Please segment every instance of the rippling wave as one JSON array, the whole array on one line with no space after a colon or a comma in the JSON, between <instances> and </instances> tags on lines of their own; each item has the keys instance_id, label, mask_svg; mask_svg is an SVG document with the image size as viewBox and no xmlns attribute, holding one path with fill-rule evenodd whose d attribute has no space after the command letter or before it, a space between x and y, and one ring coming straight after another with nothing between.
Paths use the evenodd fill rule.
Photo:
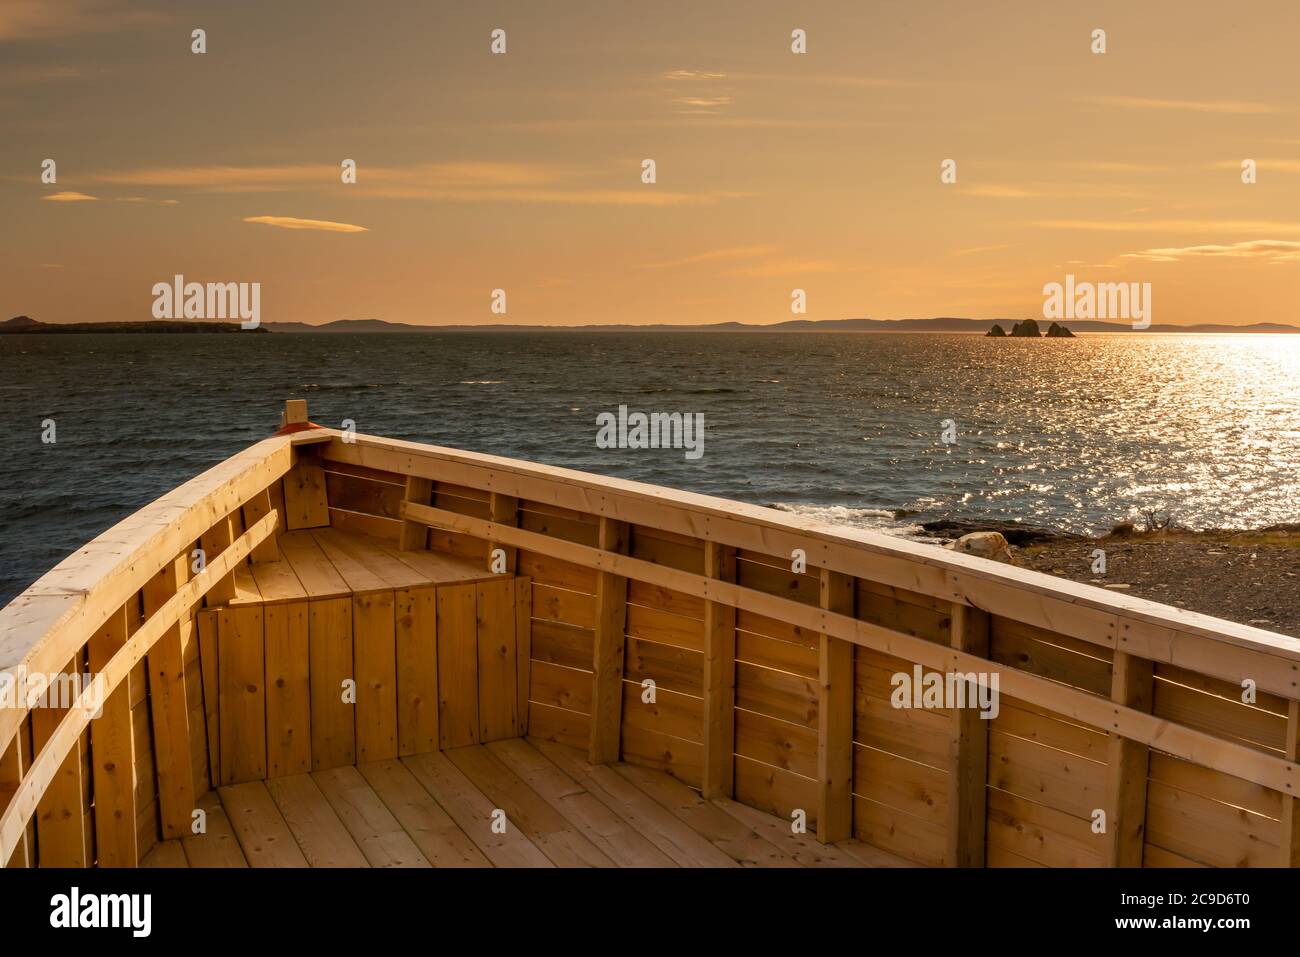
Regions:
<instances>
[{"instance_id":1,"label":"rippling wave","mask_svg":"<svg viewBox=\"0 0 1300 957\"><path fill-rule=\"evenodd\" d=\"M1166 511L1188 527L1252 527L1300 519L1300 336L1101 335L1068 340L997 340L955 335L489 333L480 335L0 336L0 408L11 437L0 463L0 601L5 601L64 555L136 508L274 429L284 397L307 395L313 422L335 425L352 418L363 432L513 456L766 504L841 523L904 533L929 516L1013 519L1073 531L1097 531L1148 508ZM704 456L688 461L681 450L597 449L595 416L623 404L633 411L704 413ZM53 417L58 443L41 445L40 422ZM957 442L942 442L949 419Z\"/></svg>"}]
</instances>

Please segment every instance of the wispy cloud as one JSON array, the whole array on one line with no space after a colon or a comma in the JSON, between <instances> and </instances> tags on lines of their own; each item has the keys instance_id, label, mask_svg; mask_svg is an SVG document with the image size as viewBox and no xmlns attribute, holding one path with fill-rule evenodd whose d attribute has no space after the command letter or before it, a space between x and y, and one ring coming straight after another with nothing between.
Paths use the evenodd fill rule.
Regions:
<instances>
[{"instance_id":1,"label":"wispy cloud","mask_svg":"<svg viewBox=\"0 0 1300 957\"><path fill-rule=\"evenodd\" d=\"M832 260L816 259L774 259L763 261L749 266L741 267L731 271L732 275L757 278L766 278L828 273L838 271L840 265Z\"/></svg>"},{"instance_id":2,"label":"wispy cloud","mask_svg":"<svg viewBox=\"0 0 1300 957\"><path fill-rule=\"evenodd\" d=\"M687 81L716 80L725 78L726 74L719 72L712 72L696 70L678 69L661 74L662 78L671 81Z\"/></svg>"},{"instance_id":3,"label":"wispy cloud","mask_svg":"<svg viewBox=\"0 0 1300 957\"><path fill-rule=\"evenodd\" d=\"M1088 171L1124 173L1143 173L1166 172L1174 168L1170 165L1163 163L1148 163L1105 161L1072 161L1059 164L1067 168L1078 169Z\"/></svg>"},{"instance_id":4,"label":"wispy cloud","mask_svg":"<svg viewBox=\"0 0 1300 957\"><path fill-rule=\"evenodd\" d=\"M1087 96L1079 98L1080 102L1112 106L1127 109L1164 110L1242 114L1270 114L1284 112L1282 108L1258 102L1225 100L1185 100L1141 97L1117 95L1115 96Z\"/></svg>"},{"instance_id":5,"label":"wispy cloud","mask_svg":"<svg viewBox=\"0 0 1300 957\"><path fill-rule=\"evenodd\" d=\"M56 202L75 202L96 201L98 197L79 192L71 191L61 191L61 192L43 195L41 200Z\"/></svg>"},{"instance_id":6,"label":"wispy cloud","mask_svg":"<svg viewBox=\"0 0 1300 957\"><path fill-rule=\"evenodd\" d=\"M954 250L953 254L959 256L964 256L996 251L1011 248L1011 244L995 244L970 247Z\"/></svg>"},{"instance_id":7,"label":"wispy cloud","mask_svg":"<svg viewBox=\"0 0 1300 957\"><path fill-rule=\"evenodd\" d=\"M244 218L243 222L262 224L285 229L353 233L369 231L366 227L345 223L279 216L254 216Z\"/></svg>"},{"instance_id":8,"label":"wispy cloud","mask_svg":"<svg viewBox=\"0 0 1300 957\"><path fill-rule=\"evenodd\" d=\"M1165 247L1148 249L1137 252L1123 254L1123 258L1132 258L1148 261L1175 262L1188 258L1215 258L1261 260L1269 262L1300 262L1300 242L1281 240L1254 240L1229 244L1208 244L1180 247Z\"/></svg>"},{"instance_id":9,"label":"wispy cloud","mask_svg":"<svg viewBox=\"0 0 1300 957\"><path fill-rule=\"evenodd\" d=\"M1024 184L978 183L960 188L964 194L978 197L1011 199L1064 198L1136 198L1147 194L1129 188L1090 183L1030 183Z\"/></svg>"},{"instance_id":10,"label":"wispy cloud","mask_svg":"<svg viewBox=\"0 0 1300 957\"><path fill-rule=\"evenodd\" d=\"M1266 232L1290 234L1300 234L1300 222L1289 222L1250 220L1212 220L1190 219L1140 220L1123 221L1114 220L1044 220L1031 222L1026 225L1045 229L1108 232L1214 232L1257 233Z\"/></svg>"},{"instance_id":11,"label":"wispy cloud","mask_svg":"<svg viewBox=\"0 0 1300 957\"><path fill-rule=\"evenodd\" d=\"M724 248L707 251L672 260L642 264L639 268L650 269L661 269L740 259L749 259L770 254L778 251L779 247L771 245L751 245Z\"/></svg>"},{"instance_id":12,"label":"wispy cloud","mask_svg":"<svg viewBox=\"0 0 1300 957\"><path fill-rule=\"evenodd\" d=\"M161 205L171 206L180 204L179 201L174 199L156 199L147 197L133 196L128 197L115 197L113 201L136 204Z\"/></svg>"},{"instance_id":13,"label":"wispy cloud","mask_svg":"<svg viewBox=\"0 0 1300 957\"><path fill-rule=\"evenodd\" d=\"M347 186L345 193L372 198L415 199L444 202L664 206L709 204L746 194L722 191L694 193L674 192L651 186L622 189L587 184L598 177L608 180L610 171L580 170L546 165L481 161L459 161L396 167L358 165L357 186ZM311 192L338 191L340 167L327 164L293 164L278 166L239 166L227 165L160 167L99 173L90 179L109 184L226 193ZM629 168L624 178L635 182L640 169Z\"/></svg>"},{"instance_id":14,"label":"wispy cloud","mask_svg":"<svg viewBox=\"0 0 1300 957\"><path fill-rule=\"evenodd\" d=\"M41 39L90 32L109 32L136 25L160 22L166 19L159 11L134 9L121 0L5 0L0 6L0 42L30 39Z\"/></svg>"}]
</instances>

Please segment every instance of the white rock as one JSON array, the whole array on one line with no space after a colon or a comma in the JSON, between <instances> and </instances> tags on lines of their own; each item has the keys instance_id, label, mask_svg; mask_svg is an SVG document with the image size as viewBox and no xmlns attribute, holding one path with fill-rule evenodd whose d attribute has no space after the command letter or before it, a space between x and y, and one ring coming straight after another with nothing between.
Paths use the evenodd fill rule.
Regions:
<instances>
[{"instance_id":1,"label":"white rock","mask_svg":"<svg viewBox=\"0 0 1300 957\"><path fill-rule=\"evenodd\" d=\"M953 550L983 558L1012 563L1012 555L1009 544L1002 534L995 532L974 532L963 536L945 547Z\"/></svg>"}]
</instances>

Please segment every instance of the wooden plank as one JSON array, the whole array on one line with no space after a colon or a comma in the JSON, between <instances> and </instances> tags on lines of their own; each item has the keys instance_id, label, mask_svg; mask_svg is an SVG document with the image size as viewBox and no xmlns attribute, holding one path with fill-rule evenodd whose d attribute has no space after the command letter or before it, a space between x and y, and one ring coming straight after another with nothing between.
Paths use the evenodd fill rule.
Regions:
<instances>
[{"instance_id":1,"label":"wooden plank","mask_svg":"<svg viewBox=\"0 0 1300 957\"><path fill-rule=\"evenodd\" d=\"M722 583L603 550L558 541L540 542L534 534L436 510L406 506L407 514L456 532L494 535L519 547L551 550L558 558L682 591L749 608L758 613L914 661L934 669L988 670L988 661L917 637L806 606L796 601ZM1135 710L1122 707L1081 690L1060 685L1042 677L1013 669L1001 670L1001 692L1050 709L1082 723L1101 726L1148 744L1158 741L1163 750L1281 790L1293 789L1300 765ZM1035 624L1111 646L1117 618L1113 613L1084 614L1071 618L1080 607L1068 582L1051 578L1052 587L1065 597L1057 598L1034 592L1016 614ZM965 581L997 586L953 557L939 559L963 570L949 572L954 600L964 600ZM1015 586L1007 586L990 599L990 612L1025 593L1025 582L1017 579ZM866 574L884 580L877 570Z\"/></svg>"},{"instance_id":2,"label":"wooden plank","mask_svg":"<svg viewBox=\"0 0 1300 957\"><path fill-rule=\"evenodd\" d=\"M476 585L478 707L479 743L517 736L519 732L518 711L517 662L514 588L509 578Z\"/></svg>"},{"instance_id":3,"label":"wooden plank","mask_svg":"<svg viewBox=\"0 0 1300 957\"><path fill-rule=\"evenodd\" d=\"M158 778L159 800L162 835L165 840L179 838L189 833L196 796L189 724L189 707L186 694L184 657L181 645L181 630L179 622L167 629L147 655L156 774ZM188 578L189 564L185 555L166 564L142 589L143 614L148 618L157 612Z\"/></svg>"},{"instance_id":4,"label":"wooden plank","mask_svg":"<svg viewBox=\"0 0 1300 957\"><path fill-rule=\"evenodd\" d=\"M699 744L704 742L704 704L702 698L682 694L663 688L656 688L654 702L646 701L642 685L625 679L623 712L625 729L629 727L661 732ZM736 721L739 736L740 717L738 713ZM589 694L589 681L584 691ZM576 710L583 710L579 705L575 705ZM535 667L543 667L540 662Z\"/></svg>"},{"instance_id":5,"label":"wooden plank","mask_svg":"<svg viewBox=\"0 0 1300 957\"><path fill-rule=\"evenodd\" d=\"M621 867L659 867L676 866L671 858L656 847L649 838L639 833L534 747L519 738L490 743L488 749L492 755L536 792L572 826L614 863Z\"/></svg>"},{"instance_id":6,"label":"wooden plank","mask_svg":"<svg viewBox=\"0 0 1300 957\"><path fill-rule=\"evenodd\" d=\"M477 743L479 731L478 708L478 658L476 628L476 585L450 585L437 587L438 671L439 745L443 750Z\"/></svg>"},{"instance_id":7,"label":"wooden plank","mask_svg":"<svg viewBox=\"0 0 1300 957\"><path fill-rule=\"evenodd\" d=\"M590 729L590 715L550 706L533 700L529 704L529 736L534 738L579 748L585 753L589 747Z\"/></svg>"},{"instance_id":8,"label":"wooden plank","mask_svg":"<svg viewBox=\"0 0 1300 957\"><path fill-rule=\"evenodd\" d=\"M818 730L817 807L809 810L809 817L817 816L817 840L824 844L848 839L852 833L853 723L854 715L854 645L823 633L820 643L817 722ZM855 583L851 577L822 568L819 577L819 602L822 609L852 617L855 610Z\"/></svg>"},{"instance_id":9,"label":"wooden plank","mask_svg":"<svg viewBox=\"0 0 1300 957\"><path fill-rule=\"evenodd\" d=\"M370 864L375 867L426 868L431 866L389 810L355 767L342 767L316 773L311 776Z\"/></svg>"},{"instance_id":10,"label":"wooden plank","mask_svg":"<svg viewBox=\"0 0 1300 957\"><path fill-rule=\"evenodd\" d=\"M220 609L218 617L219 708L221 733L220 750L221 762L219 779L223 785L262 780L266 777L266 709L263 610L259 605Z\"/></svg>"},{"instance_id":11,"label":"wooden plank","mask_svg":"<svg viewBox=\"0 0 1300 957\"><path fill-rule=\"evenodd\" d=\"M627 762L666 773L695 788L701 786L703 763L703 747L699 743L679 738L655 729L649 729L635 725L626 725L623 730L623 759Z\"/></svg>"},{"instance_id":12,"label":"wooden plank","mask_svg":"<svg viewBox=\"0 0 1300 957\"><path fill-rule=\"evenodd\" d=\"M730 797L734 792L734 761L736 726L736 699L735 688L736 666L736 613L734 607L713 601L705 601L703 611L704 666L703 685L703 748L702 793L705 798ZM736 574L736 550L708 541L704 551L704 572L709 578L734 582Z\"/></svg>"},{"instance_id":13,"label":"wooden plank","mask_svg":"<svg viewBox=\"0 0 1300 957\"><path fill-rule=\"evenodd\" d=\"M309 774L303 773L268 780L266 787L309 865L314 868L369 867L368 861L332 808L330 803Z\"/></svg>"},{"instance_id":14,"label":"wooden plank","mask_svg":"<svg viewBox=\"0 0 1300 957\"><path fill-rule=\"evenodd\" d=\"M446 757L493 803L494 808L505 812L506 827L518 827L557 867L614 867L615 862L579 831L572 829L569 821L486 748L480 745L448 751Z\"/></svg>"},{"instance_id":15,"label":"wooden plank","mask_svg":"<svg viewBox=\"0 0 1300 957\"><path fill-rule=\"evenodd\" d=\"M139 860L136 835L136 809L134 779L136 764L130 700L132 679L128 676L127 682L111 693L105 701L100 716L92 721L91 728L96 846L96 861L99 867L136 867ZM108 618L104 626L93 634L87 644L88 669L91 674L97 674L126 642L128 625L127 611L124 606Z\"/></svg>"},{"instance_id":16,"label":"wooden plank","mask_svg":"<svg viewBox=\"0 0 1300 957\"><path fill-rule=\"evenodd\" d=\"M310 687L310 724L312 769L317 771L355 763L356 745L355 708L352 697L345 697L345 684L354 680L352 622L352 601L348 597L309 601L308 616Z\"/></svg>"},{"instance_id":17,"label":"wooden plank","mask_svg":"<svg viewBox=\"0 0 1300 957\"><path fill-rule=\"evenodd\" d=\"M437 604L435 588L426 587L398 589L394 592L397 683L397 699L398 751L401 756L437 750L439 741L438 716Z\"/></svg>"},{"instance_id":18,"label":"wooden plank","mask_svg":"<svg viewBox=\"0 0 1300 957\"><path fill-rule=\"evenodd\" d=\"M308 862L262 780L220 787L219 796L248 865L253 868L308 867Z\"/></svg>"},{"instance_id":19,"label":"wooden plank","mask_svg":"<svg viewBox=\"0 0 1300 957\"><path fill-rule=\"evenodd\" d=\"M668 809L649 796L618 772L614 766L589 764L583 749L531 738L529 743L589 793L614 812L676 864L685 867L733 868L739 866L736 861L671 813Z\"/></svg>"},{"instance_id":20,"label":"wooden plank","mask_svg":"<svg viewBox=\"0 0 1300 957\"><path fill-rule=\"evenodd\" d=\"M989 723L971 700L978 689L967 686L967 706L951 709L951 744L948 766L947 864L952 867L982 867L985 863L988 765ZM986 612L953 602L951 613L951 644L954 649L983 658L988 657L990 640L990 617Z\"/></svg>"},{"instance_id":21,"label":"wooden plank","mask_svg":"<svg viewBox=\"0 0 1300 957\"><path fill-rule=\"evenodd\" d=\"M245 527L251 527L264 516L276 510L268 488L255 495L242 505L242 514ZM271 535L252 550L251 558L254 563L278 562L279 553L275 537Z\"/></svg>"},{"instance_id":22,"label":"wooden plank","mask_svg":"<svg viewBox=\"0 0 1300 957\"><path fill-rule=\"evenodd\" d=\"M518 733L522 736L528 733L532 648L532 631L530 613L532 603L530 578L517 576L512 582L516 637L516 709Z\"/></svg>"},{"instance_id":23,"label":"wooden plank","mask_svg":"<svg viewBox=\"0 0 1300 957\"><path fill-rule=\"evenodd\" d=\"M180 841L172 838L157 845L140 861L140 866L146 868L178 869L190 867Z\"/></svg>"},{"instance_id":24,"label":"wooden plank","mask_svg":"<svg viewBox=\"0 0 1300 957\"><path fill-rule=\"evenodd\" d=\"M321 599L348 596L352 593L347 583L321 549L310 532L305 531L282 535L279 540L280 549L284 560L289 563L309 599Z\"/></svg>"},{"instance_id":25,"label":"wooden plank","mask_svg":"<svg viewBox=\"0 0 1300 957\"><path fill-rule=\"evenodd\" d=\"M357 686L356 717L356 746L358 763L395 758L398 752L397 739L397 686L394 591L389 590L368 594L358 594L353 596L353 613L354 663Z\"/></svg>"},{"instance_id":26,"label":"wooden plank","mask_svg":"<svg viewBox=\"0 0 1300 957\"><path fill-rule=\"evenodd\" d=\"M822 843L813 836L794 832L789 821L727 798L715 800L716 805L787 853L799 864L805 867L858 867L863 866L858 859L837 845Z\"/></svg>"},{"instance_id":27,"label":"wooden plank","mask_svg":"<svg viewBox=\"0 0 1300 957\"><path fill-rule=\"evenodd\" d=\"M1105 799L1106 827L1104 864L1113 867L1141 867L1145 841L1149 753L1145 744L1112 733L1109 744ZM1117 650L1114 656L1111 696L1118 704L1139 710L1151 711L1154 691L1152 662Z\"/></svg>"},{"instance_id":28,"label":"wooden plank","mask_svg":"<svg viewBox=\"0 0 1300 957\"><path fill-rule=\"evenodd\" d=\"M230 515L225 515L203 531L199 537L200 547L203 553L205 567L229 547L236 537ZM229 602L235 595L233 572L216 583L205 596L206 607L213 608Z\"/></svg>"},{"instance_id":29,"label":"wooden plank","mask_svg":"<svg viewBox=\"0 0 1300 957\"><path fill-rule=\"evenodd\" d=\"M283 478L283 492L287 525L288 530L315 528L329 525L329 512L324 471L319 464L301 458Z\"/></svg>"},{"instance_id":30,"label":"wooden plank","mask_svg":"<svg viewBox=\"0 0 1300 957\"><path fill-rule=\"evenodd\" d=\"M82 756L83 744L79 736L59 766L53 778L41 794L36 810L37 860L40 867L90 867L93 848L87 848L83 820L83 798L84 792ZM39 758L41 752L68 711L68 707L58 707L57 691L51 690L43 702L30 710L34 754ZM69 675L83 673L78 660L63 668L63 673Z\"/></svg>"},{"instance_id":31,"label":"wooden plank","mask_svg":"<svg viewBox=\"0 0 1300 957\"><path fill-rule=\"evenodd\" d=\"M492 863L400 761L390 760L361 765L357 768L371 787L407 833L421 853L435 868L452 867L489 867Z\"/></svg>"},{"instance_id":32,"label":"wooden plank","mask_svg":"<svg viewBox=\"0 0 1300 957\"><path fill-rule=\"evenodd\" d=\"M424 550L428 545L428 528L420 523L407 520L403 522L399 545L403 551ZM406 479L404 500L425 505L429 504L432 496L433 484L430 479L408 476Z\"/></svg>"},{"instance_id":33,"label":"wooden plank","mask_svg":"<svg viewBox=\"0 0 1300 957\"><path fill-rule=\"evenodd\" d=\"M26 735L24 727L20 727L19 732L6 748L0 750L0 813L5 810L23 778L26 765ZM18 841L8 861L0 861L6 868L26 868L34 865L35 843L30 824ZM134 815L129 820L132 838L132 849L134 849ZM134 866L135 858L132 854L131 864L124 866Z\"/></svg>"},{"instance_id":34,"label":"wooden plank","mask_svg":"<svg viewBox=\"0 0 1300 957\"><path fill-rule=\"evenodd\" d=\"M597 575L596 597L595 644L593 655L593 700L590 732L589 759L595 764L615 762L619 759L627 608L627 579L604 572ZM628 525L602 518L599 525L598 542L602 550L617 553L627 552Z\"/></svg>"},{"instance_id":35,"label":"wooden plank","mask_svg":"<svg viewBox=\"0 0 1300 957\"><path fill-rule=\"evenodd\" d=\"M705 800L687 786L667 776L629 764L616 765L617 772L740 865L748 867L799 867L792 856L713 804Z\"/></svg>"},{"instance_id":36,"label":"wooden plank","mask_svg":"<svg viewBox=\"0 0 1300 957\"><path fill-rule=\"evenodd\" d=\"M493 492L490 496L488 517L493 522L509 526L517 526L519 503L518 498ZM505 554L505 573L516 573L518 563L517 550L511 546L489 541L489 567L491 562L491 551L500 547Z\"/></svg>"},{"instance_id":37,"label":"wooden plank","mask_svg":"<svg viewBox=\"0 0 1300 957\"><path fill-rule=\"evenodd\" d=\"M309 609L306 601L264 606L267 744L267 777L271 778L305 773L311 770L311 715L309 629Z\"/></svg>"},{"instance_id":38,"label":"wooden plank","mask_svg":"<svg viewBox=\"0 0 1300 957\"><path fill-rule=\"evenodd\" d=\"M495 806L448 758L445 753L435 752L403 758L401 762L492 863L498 867L554 867L553 862L517 827L510 827L508 819L504 828L493 828Z\"/></svg>"},{"instance_id":39,"label":"wooden plank","mask_svg":"<svg viewBox=\"0 0 1300 957\"><path fill-rule=\"evenodd\" d=\"M192 833L183 838L182 843L190 866L194 868L244 868L248 866L228 817L216 791L210 791L198 799L198 807L204 812L205 830L199 834Z\"/></svg>"},{"instance_id":40,"label":"wooden plank","mask_svg":"<svg viewBox=\"0 0 1300 957\"><path fill-rule=\"evenodd\" d=\"M1290 795L1282 795L1282 808L1279 865L1283 867L1293 867L1300 866L1300 798ZM1292 761L1300 760L1300 701L1292 700L1288 702L1288 717L1285 758Z\"/></svg>"}]
</instances>

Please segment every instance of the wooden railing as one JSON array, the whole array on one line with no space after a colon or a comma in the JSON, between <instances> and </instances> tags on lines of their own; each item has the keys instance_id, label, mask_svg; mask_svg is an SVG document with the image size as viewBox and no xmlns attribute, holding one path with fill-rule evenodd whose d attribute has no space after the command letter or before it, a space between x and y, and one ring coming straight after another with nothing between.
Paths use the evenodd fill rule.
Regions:
<instances>
[{"instance_id":1,"label":"wooden railing","mask_svg":"<svg viewBox=\"0 0 1300 957\"><path fill-rule=\"evenodd\" d=\"M232 570L245 561L275 561L278 532L327 524L386 540L401 549L431 548L503 567L533 582L519 648L519 726L530 735L581 747L594 764L622 760L668 771L711 798L730 797L806 826L824 842L853 837L929 865L1294 865L1300 856L1296 806L1300 775L1300 640L924 545L716 498L503 458L303 426L305 430L261 442L150 505L63 562L0 613L0 674L90 672L94 682L71 708L0 708L0 861L17 865L134 865L154 840L185 835L197 800L210 785L212 675L201 673L195 609L230 601ZM915 671L998 682L999 714L987 718L971 707L896 707L892 689ZM104 709L93 721L82 706L103 694ZM206 553L206 568L191 570L195 545Z\"/></svg>"},{"instance_id":2,"label":"wooden railing","mask_svg":"<svg viewBox=\"0 0 1300 957\"><path fill-rule=\"evenodd\" d=\"M480 555L488 542L511 549L535 582L533 688L531 734L585 746L592 761L627 760L670 770L709 796L729 795L781 815L806 815L823 841L855 836L929 864L1294 864L1298 855L1300 640L881 534L818 523L760 507L518 461L361 435L316 446L324 467L364 469L408 484L399 514L382 517L397 527L428 526L441 546ZM1002 716L985 721L970 707L914 716L886 710L880 677L907 673L917 664L925 671L999 676ZM561 625L593 635L590 664L537 649L540 635ZM635 691L657 675L662 704L641 714ZM345 513L334 519L382 528L381 516ZM801 644L808 653L793 666L774 660ZM792 570L798 555L806 557L807 573ZM507 512L490 507L499 499L515 503Z\"/></svg>"},{"instance_id":3,"label":"wooden railing","mask_svg":"<svg viewBox=\"0 0 1300 957\"><path fill-rule=\"evenodd\" d=\"M18 705L0 708L0 862L25 867L39 862L42 866L136 865L156 836L152 821L156 815L165 838L188 834L197 797L207 790L202 728L191 731L190 712L203 703L192 689L197 666L192 614L208 594L222 587L251 553L271 542L282 521L270 495L294 460L288 436L262 441L151 503L70 556L0 611L0 674ZM91 676L72 701L31 708L26 698L28 677L62 674Z\"/></svg>"}]
</instances>

